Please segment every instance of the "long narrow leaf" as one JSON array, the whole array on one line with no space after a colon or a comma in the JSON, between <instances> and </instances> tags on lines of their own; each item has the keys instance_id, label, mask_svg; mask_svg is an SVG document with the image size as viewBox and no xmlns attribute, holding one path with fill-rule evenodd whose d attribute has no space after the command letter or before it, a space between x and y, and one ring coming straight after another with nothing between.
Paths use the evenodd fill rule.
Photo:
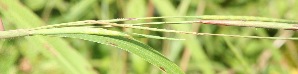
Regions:
<instances>
[{"instance_id":1,"label":"long narrow leaf","mask_svg":"<svg viewBox=\"0 0 298 74\"><path fill-rule=\"evenodd\" d=\"M169 60L160 53L149 46L135 40L121 37L117 36L101 36L95 35L77 34L59 34L55 36L64 37L76 38L86 40L103 44L112 46L117 47L132 53L137 55L150 63L156 66L160 69L167 73L172 74L184 74L180 68L174 63Z\"/></svg>"}]
</instances>

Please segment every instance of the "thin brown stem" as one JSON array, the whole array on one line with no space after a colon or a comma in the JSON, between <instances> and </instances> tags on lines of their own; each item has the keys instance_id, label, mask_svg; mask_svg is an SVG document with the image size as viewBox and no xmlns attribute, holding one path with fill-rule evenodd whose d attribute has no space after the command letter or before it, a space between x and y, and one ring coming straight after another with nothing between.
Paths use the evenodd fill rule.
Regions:
<instances>
[{"instance_id":1,"label":"thin brown stem","mask_svg":"<svg viewBox=\"0 0 298 74\"><path fill-rule=\"evenodd\" d=\"M4 31L5 30L4 27L1 17L0 20L0 31Z\"/></svg>"},{"instance_id":2,"label":"thin brown stem","mask_svg":"<svg viewBox=\"0 0 298 74\"><path fill-rule=\"evenodd\" d=\"M180 66L185 73L188 67L189 62L190 60L191 54L189 49L185 48L181 59Z\"/></svg>"}]
</instances>

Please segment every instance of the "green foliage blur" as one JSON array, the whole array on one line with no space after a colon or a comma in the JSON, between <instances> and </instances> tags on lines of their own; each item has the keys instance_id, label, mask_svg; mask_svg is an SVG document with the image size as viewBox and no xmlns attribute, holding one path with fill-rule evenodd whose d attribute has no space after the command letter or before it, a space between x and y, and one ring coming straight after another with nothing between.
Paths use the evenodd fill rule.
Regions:
<instances>
[{"instance_id":1,"label":"green foliage blur","mask_svg":"<svg viewBox=\"0 0 298 74\"><path fill-rule=\"evenodd\" d=\"M132 18L143 17L166 16L189 16L212 15L230 15L253 16L257 16L286 19L298 20L298 0L0 0L0 17L2 18L6 30L18 29L23 28L36 27L47 24L54 24L66 22L72 22L82 20L103 20L119 18ZM146 31L144 30L137 30L125 28L110 28L108 29L119 31L142 33L167 37L184 38L186 41L178 41L162 40L143 38L135 38L142 42L149 45L163 54L172 61L176 63L187 74L298 74L298 56L297 41L287 40L274 40L260 39L238 38L211 36L200 36ZM86 69L84 73L97 74L163 74L162 70L154 66L135 55L111 46L108 46L82 40L76 39L39 36L29 36L24 38L0 39L0 74L68 74L72 71ZM250 36L268 36L291 37L297 36L294 31L255 28L224 26L220 26L205 24L164 24L160 25L145 25L149 27L170 29L188 31L227 34L232 34ZM163 20L128 21L123 23L134 23L160 21L182 21L188 19L165 19ZM26 9L31 11L25 12L20 11L9 11L9 10ZM23 26L19 24L27 24L33 26ZM8 7L13 5L21 7ZM56 60L67 60L61 62Z\"/></svg>"}]
</instances>

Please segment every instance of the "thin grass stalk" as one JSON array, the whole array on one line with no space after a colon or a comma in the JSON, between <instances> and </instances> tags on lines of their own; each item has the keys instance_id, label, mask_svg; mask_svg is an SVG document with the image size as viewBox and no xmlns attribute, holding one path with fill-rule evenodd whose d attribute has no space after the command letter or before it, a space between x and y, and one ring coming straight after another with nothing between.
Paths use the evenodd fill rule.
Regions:
<instances>
[{"instance_id":1,"label":"thin grass stalk","mask_svg":"<svg viewBox=\"0 0 298 74\"><path fill-rule=\"evenodd\" d=\"M201 33L192 32L180 31L173 30L161 29L145 27L138 26L134 26L134 24L128 24L124 25L120 24L106 22L102 22L93 20L85 20L87 21L82 21L66 23L59 24L46 26L30 29L31 30L36 30L49 28L65 26L73 26L89 24L102 24L116 26L120 27L129 28L139 29L155 31L166 32L179 33L186 34L201 35L218 36L234 37L251 38L271 39L284 39L297 40L297 38L286 38L272 37L268 37L250 36L233 35L219 34ZM268 26L258 26L261 27L275 28L290 29L297 29L295 28L291 28L291 26L295 26L295 24L278 23L264 22L259 22L262 23L265 25L270 25ZM7 31L2 33L0 37L3 38L15 37L29 35L25 33L27 32L23 30L14 30L12 31ZM254 25L259 23L256 22L242 23L245 25L239 25L232 22L231 24L229 20L226 24L224 21L224 24L225 24L241 26ZM195 21L188 21L184 22L169 22L172 23L184 23L197 22ZM166 22L156 22L152 23L144 23L147 24L157 24L168 23ZM218 21L214 22L212 22L210 23L216 24L223 24L223 23L218 23ZM279 25L277 26L282 26L282 27L273 27L271 26L275 24ZM209 23L210 20L206 21L208 22L204 21L202 22L204 23ZM12 33L15 31L21 31L18 33ZM284 26L282 25L287 25L287 27L283 27ZM240 21L235 21L238 22ZM13 34L8 34L11 33ZM140 25L139 23L138 25Z\"/></svg>"}]
</instances>

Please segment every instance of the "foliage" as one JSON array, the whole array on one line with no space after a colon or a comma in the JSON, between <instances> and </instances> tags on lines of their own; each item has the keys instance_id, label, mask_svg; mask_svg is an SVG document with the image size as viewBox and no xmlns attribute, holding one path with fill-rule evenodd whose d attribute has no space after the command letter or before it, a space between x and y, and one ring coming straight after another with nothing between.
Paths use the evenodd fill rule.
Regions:
<instances>
[{"instance_id":1,"label":"foliage","mask_svg":"<svg viewBox=\"0 0 298 74\"><path fill-rule=\"evenodd\" d=\"M297 1L290 2L279 0L274 1L264 0L233 0L229 1L207 0L183 0L179 1L161 0L70 0L66 1L62 0L26 0L22 1L14 0L0 0L0 10L6 31L0 31L1 44L0 57L0 68L1 74L16 73L45 73L52 74L69 73L73 74L116 73L139 73L137 74L151 73L156 74L162 71L170 74L195 73L213 74L218 73L291 73L297 72L297 59L295 59L297 52L294 40L298 39L290 36L296 35L291 30L297 30L298 23L295 19L296 12L298 11L295 5L290 3L297 3ZM119 50L114 49L123 49L131 53ZM116 17L123 17L125 18L111 19ZM262 6L267 8L257 8ZM244 16L235 16L237 15L246 15ZM151 68L151 64L155 66Z\"/></svg>"}]
</instances>

